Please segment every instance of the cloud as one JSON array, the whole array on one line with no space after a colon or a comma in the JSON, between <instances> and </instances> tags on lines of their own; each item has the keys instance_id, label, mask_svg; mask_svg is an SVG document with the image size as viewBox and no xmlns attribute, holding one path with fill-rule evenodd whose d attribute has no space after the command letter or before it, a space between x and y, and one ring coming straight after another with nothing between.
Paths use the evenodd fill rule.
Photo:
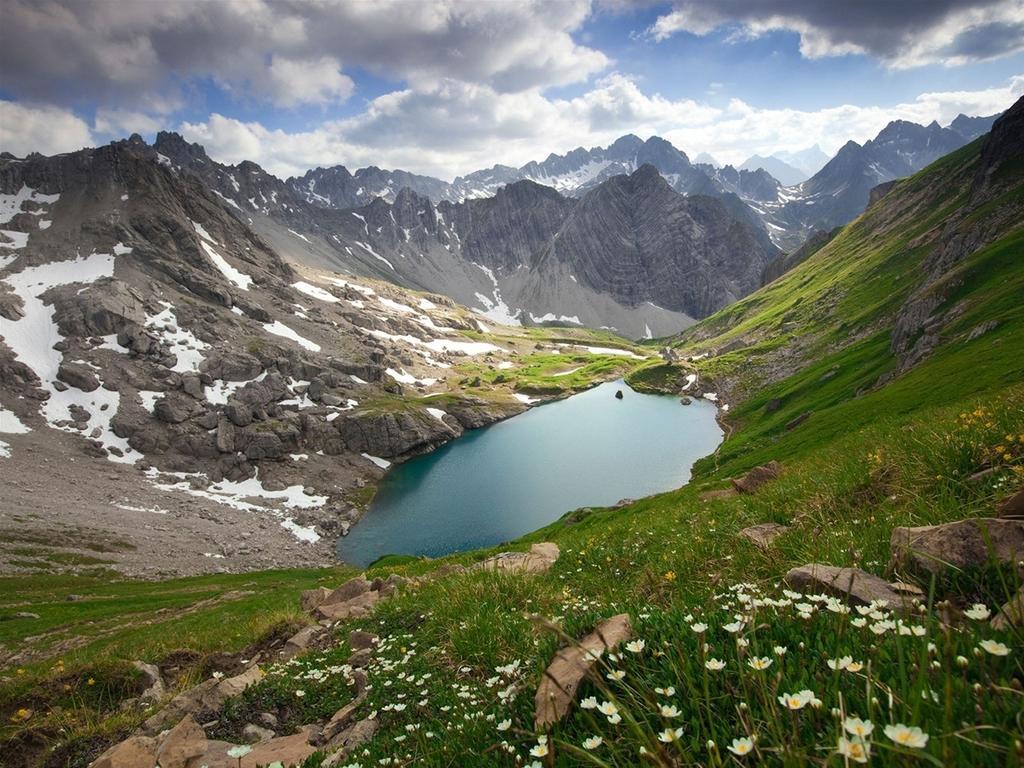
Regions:
<instances>
[{"instance_id":1,"label":"cloud","mask_svg":"<svg viewBox=\"0 0 1024 768\"><path fill-rule=\"evenodd\" d=\"M32 106L6 101L0 101L0 150L22 157L32 152L38 152L48 155L57 154L92 146L95 142L88 124L68 111L53 106Z\"/></svg>"},{"instance_id":2,"label":"cloud","mask_svg":"<svg viewBox=\"0 0 1024 768\"><path fill-rule=\"evenodd\" d=\"M343 102L350 96L354 88L353 80L340 72L340 64L337 59L327 56L312 60L295 60L273 55L267 74L266 88L276 106L293 107L302 104L321 104L331 102Z\"/></svg>"},{"instance_id":3,"label":"cloud","mask_svg":"<svg viewBox=\"0 0 1024 768\"><path fill-rule=\"evenodd\" d=\"M134 133L145 134L151 134L160 130L162 126L162 121L144 113L130 110L102 108L97 109L94 121L94 130L99 134L114 139L119 139Z\"/></svg>"},{"instance_id":4,"label":"cloud","mask_svg":"<svg viewBox=\"0 0 1024 768\"><path fill-rule=\"evenodd\" d=\"M508 94L489 87L446 80L430 91L401 90L374 99L362 114L343 120L326 121L310 130L291 133L215 114L205 120L179 126L186 138L203 144L214 158L231 164L250 158L279 176L299 175L311 167L342 164L352 169L369 164L450 178L499 163L516 166L581 146L602 146L628 132L641 136L662 135L692 157L705 150L724 162L738 163L755 153L766 155L779 150L798 150L818 142L829 155L850 139L862 142L874 137L890 120L905 119L924 124L936 120L945 125L958 114L989 115L1007 108L1024 92L1024 74L1000 87L976 91L936 91L922 94L913 101L892 105L838 105L818 110L764 109L733 99L723 110L689 100L675 100L644 93L634 81L617 72L600 80L592 89L573 99L551 99L535 91Z\"/></svg>"},{"instance_id":5,"label":"cloud","mask_svg":"<svg viewBox=\"0 0 1024 768\"><path fill-rule=\"evenodd\" d=\"M373 164L449 178L498 163L520 165L553 151L565 152L583 143L593 145L610 142L627 131L646 137L675 127L709 125L720 110L688 100L673 101L657 94L647 95L626 76L614 73L597 82L592 89L573 99L552 99L535 90L507 94L488 86L447 79L428 91L408 89L387 94L371 101L364 112L352 118L324 122L313 130L293 134L269 129L257 122L244 122L217 114L202 122L182 124L181 130L187 139L203 144L214 158L232 164L250 158L278 175L295 175L317 165L345 164L350 167Z\"/></svg>"},{"instance_id":6,"label":"cloud","mask_svg":"<svg viewBox=\"0 0 1024 768\"><path fill-rule=\"evenodd\" d=\"M835 3L818 0L717 0L713 3L696 0L676 0L671 11L657 18L648 30L648 35L658 42L682 31L701 36L723 28L729 30L731 40L758 37L773 31L786 30L799 34L801 54L810 59L849 54L864 54L878 58L891 68L900 69L938 63L951 66L1008 55L1024 49L1024 0L862 0L858 2Z\"/></svg>"},{"instance_id":7,"label":"cloud","mask_svg":"<svg viewBox=\"0 0 1024 768\"><path fill-rule=\"evenodd\" d=\"M591 13L589 0L478 2L474 0L379 0L375 2L300 2L296 0L180 0L168 3L128 3L105 0L6 0L4 7L4 45L0 47L0 67L3 89L20 99L71 104L102 103L112 107L166 113L180 107L188 97L190 84L209 79L234 93L284 106L344 101L353 91L353 81L341 71L358 68L417 89L429 89L452 77L507 93L579 82L606 68L611 61L600 51L575 43L572 35Z\"/></svg>"}]
</instances>

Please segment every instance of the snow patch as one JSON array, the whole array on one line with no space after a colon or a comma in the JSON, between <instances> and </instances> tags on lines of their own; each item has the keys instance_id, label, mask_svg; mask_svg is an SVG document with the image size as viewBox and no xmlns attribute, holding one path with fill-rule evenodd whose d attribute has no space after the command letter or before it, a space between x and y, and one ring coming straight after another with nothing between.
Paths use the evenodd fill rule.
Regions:
<instances>
[{"instance_id":1,"label":"snow patch","mask_svg":"<svg viewBox=\"0 0 1024 768\"><path fill-rule=\"evenodd\" d=\"M385 459L371 455L367 453L363 453L360 455L382 469L387 469L391 466L391 462Z\"/></svg>"},{"instance_id":2,"label":"snow patch","mask_svg":"<svg viewBox=\"0 0 1024 768\"><path fill-rule=\"evenodd\" d=\"M305 349L318 353L321 349L320 345L303 337L291 328L277 320L272 323L267 323L263 324L263 328L268 332L291 340L297 343Z\"/></svg>"},{"instance_id":3,"label":"snow patch","mask_svg":"<svg viewBox=\"0 0 1024 768\"><path fill-rule=\"evenodd\" d=\"M429 408L429 407L425 409L429 414L443 423L444 423L444 418L448 413L438 408Z\"/></svg>"},{"instance_id":4,"label":"snow patch","mask_svg":"<svg viewBox=\"0 0 1024 768\"><path fill-rule=\"evenodd\" d=\"M24 434L30 432L31 428L24 424L15 413L0 406L0 433L11 434Z\"/></svg>"},{"instance_id":5,"label":"snow patch","mask_svg":"<svg viewBox=\"0 0 1024 768\"><path fill-rule=\"evenodd\" d=\"M210 259L223 275L232 283L242 290L248 291L253 279L248 275L240 271L228 263L226 259L215 250L204 239L201 244Z\"/></svg>"},{"instance_id":6,"label":"snow patch","mask_svg":"<svg viewBox=\"0 0 1024 768\"><path fill-rule=\"evenodd\" d=\"M304 281L299 281L292 284L293 288L306 295L324 302L333 303L338 303L339 299L324 289Z\"/></svg>"}]
</instances>

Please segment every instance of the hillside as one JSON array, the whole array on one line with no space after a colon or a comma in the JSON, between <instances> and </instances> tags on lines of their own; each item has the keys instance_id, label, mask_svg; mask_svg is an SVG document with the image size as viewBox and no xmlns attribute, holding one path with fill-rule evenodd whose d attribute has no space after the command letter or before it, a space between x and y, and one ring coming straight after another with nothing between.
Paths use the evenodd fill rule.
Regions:
<instances>
[{"instance_id":1,"label":"hillside","mask_svg":"<svg viewBox=\"0 0 1024 768\"><path fill-rule=\"evenodd\" d=\"M3 681L6 753L19 756L11 765L82 765L142 724L144 734L121 749L151 750L182 743L223 760L228 744L255 741L253 724L274 732L305 765L465 765L598 766L909 764L999 766L1019 763L1023 639L1019 620L988 621L1021 588L1021 492L1024 482L1024 99L995 123L992 132L894 185L860 217L782 277L669 341L681 364L650 363L630 376L636 386L679 392L685 375L698 374L693 392L717 395L730 436L685 488L611 509L582 509L509 546L518 551L539 544L531 558L490 560L496 549L429 561L385 560L336 593L301 593L312 585L336 587L349 576L340 570L267 573L242 581L167 583L162 600L195 613L152 616L163 631L151 646L152 628L138 625L153 585L16 578L4 582L2 641L23 660ZM172 739L150 741L165 723L152 701L138 700L146 683L130 661L151 661L176 692L203 679L206 693L221 689L211 673L239 674L256 653L267 674L227 701L197 708ZM551 728L534 720L561 698L535 694L555 653L584 637L599 659L596 673L566 695L575 703ZM987 523L936 529L931 559L908 549L906 526L933 526L1006 514ZM214 606L187 597L232 588L269 595L265 608L238 596ZM299 623L308 623L309 652L281 662L282 640ZM552 675L561 684L594 658L565 650ZM830 581L812 563L853 569ZM36 613L47 626L40 632L16 612ZM999 533L999 546L986 553L985 531ZM233 622L221 639L212 628L220 620Z\"/></svg>"}]
</instances>

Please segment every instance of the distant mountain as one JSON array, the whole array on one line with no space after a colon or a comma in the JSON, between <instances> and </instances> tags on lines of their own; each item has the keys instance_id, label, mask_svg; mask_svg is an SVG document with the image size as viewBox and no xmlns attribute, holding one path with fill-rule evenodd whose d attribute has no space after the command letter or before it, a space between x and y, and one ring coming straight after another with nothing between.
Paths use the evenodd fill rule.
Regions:
<instances>
[{"instance_id":1,"label":"distant mountain","mask_svg":"<svg viewBox=\"0 0 1024 768\"><path fill-rule=\"evenodd\" d=\"M694 164L703 164L710 165L717 168L722 166L722 164L716 160L713 156L706 152L700 152L694 159Z\"/></svg>"},{"instance_id":2,"label":"distant mountain","mask_svg":"<svg viewBox=\"0 0 1024 768\"><path fill-rule=\"evenodd\" d=\"M802 172L807 177L814 175L830 160L829 156L822 151L819 145L815 144L811 147L795 151L776 151L771 156L779 159Z\"/></svg>"},{"instance_id":3,"label":"distant mountain","mask_svg":"<svg viewBox=\"0 0 1024 768\"><path fill-rule=\"evenodd\" d=\"M633 176L621 173L593 183L575 175L581 157L555 156L526 168L536 176L568 186L571 177L590 188L578 198L564 195L552 187L526 178L496 186L494 195L436 202L408 186L359 206L336 208L359 175L328 168L284 183L250 162L226 167L207 157L201 146L189 144L175 134L160 133L153 148L172 170L198 176L232 211L279 252L300 263L388 280L403 286L443 293L497 322L531 324L554 322L614 329L629 337L670 334L758 287L762 269L778 254L756 214L731 190L776 198L778 183L766 173L720 169L713 178L664 140L628 137L597 153L605 167L593 175L602 176L610 167L627 168L641 158L654 158L660 167L644 163L633 173L638 190L618 195L611 192ZM629 290L609 266L630 259L645 265ZM601 210L609 223L600 227L604 240L591 235L578 223L586 210L594 222ZM665 269L677 270L670 286L653 263L655 242L664 244ZM689 186L690 196L678 194L670 182Z\"/></svg>"},{"instance_id":4,"label":"distant mountain","mask_svg":"<svg viewBox=\"0 0 1024 768\"><path fill-rule=\"evenodd\" d=\"M780 190L778 201L766 203L762 206L765 221L775 236L776 242L786 249L797 247L811 231L828 230L851 221L866 209L872 188L879 184L910 175L967 143L968 139L960 133L933 122L926 126L900 120L891 122L873 139L862 145L850 140L819 172L801 184Z\"/></svg>"},{"instance_id":5,"label":"distant mountain","mask_svg":"<svg viewBox=\"0 0 1024 768\"><path fill-rule=\"evenodd\" d=\"M948 128L958 133L967 140L970 141L990 131L995 121L1000 117L1002 113L998 113L993 115L982 117L970 117L961 113L949 124Z\"/></svg>"},{"instance_id":6,"label":"distant mountain","mask_svg":"<svg viewBox=\"0 0 1024 768\"><path fill-rule=\"evenodd\" d=\"M742 170L754 171L761 169L767 172L784 186L792 186L798 184L807 179L809 175L776 157L765 157L755 154L742 163L738 168Z\"/></svg>"},{"instance_id":7,"label":"distant mountain","mask_svg":"<svg viewBox=\"0 0 1024 768\"><path fill-rule=\"evenodd\" d=\"M392 202L401 189L408 188L434 200L446 199L450 194L451 185L437 178L415 174L400 170L390 171L371 166L351 173L342 165L329 168L318 168L308 171L301 177L290 177L286 183L309 203L334 208L347 208L365 205L378 196Z\"/></svg>"}]
</instances>

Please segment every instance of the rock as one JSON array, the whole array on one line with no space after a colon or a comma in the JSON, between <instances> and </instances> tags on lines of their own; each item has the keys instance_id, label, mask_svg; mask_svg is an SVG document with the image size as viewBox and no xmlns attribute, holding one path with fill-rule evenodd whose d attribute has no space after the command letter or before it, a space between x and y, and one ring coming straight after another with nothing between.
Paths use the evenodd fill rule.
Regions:
<instances>
[{"instance_id":1,"label":"rock","mask_svg":"<svg viewBox=\"0 0 1024 768\"><path fill-rule=\"evenodd\" d=\"M103 753L92 763L90 768L138 768L142 766L152 766L156 764L157 754L157 739L145 736L133 736L115 745Z\"/></svg>"},{"instance_id":2,"label":"rock","mask_svg":"<svg viewBox=\"0 0 1024 768\"><path fill-rule=\"evenodd\" d=\"M615 398L622 400L624 396L622 390L617 390L615 394Z\"/></svg>"},{"instance_id":3,"label":"rock","mask_svg":"<svg viewBox=\"0 0 1024 768\"><path fill-rule=\"evenodd\" d=\"M562 719L570 710L579 686L603 653L616 647L633 636L629 614L619 614L603 621L589 634L580 640L578 644L565 647L557 651L544 673L535 696L535 728L540 730Z\"/></svg>"},{"instance_id":4,"label":"rock","mask_svg":"<svg viewBox=\"0 0 1024 768\"><path fill-rule=\"evenodd\" d=\"M333 393L326 393L321 396L320 401L323 405L334 407L341 406L344 401L341 397Z\"/></svg>"},{"instance_id":5,"label":"rock","mask_svg":"<svg viewBox=\"0 0 1024 768\"><path fill-rule=\"evenodd\" d=\"M348 642L350 648L354 651L366 649L371 649L375 647L379 639L377 635L361 630L354 630L349 633Z\"/></svg>"},{"instance_id":6,"label":"rock","mask_svg":"<svg viewBox=\"0 0 1024 768\"><path fill-rule=\"evenodd\" d=\"M261 678L263 673L258 666L253 665L239 675L221 680L209 679L177 695L161 710L145 721L140 729L145 735L155 735L188 715L205 711L218 711L227 699L236 696Z\"/></svg>"},{"instance_id":7,"label":"rock","mask_svg":"<svg viewBox=\"0 0 1024 768\"><path fill-rule=\"evenodd\" d=\"M680 403L685 406L691 405L693 401L691 397L687 396L682 396L680 399Z\"/></svg>"},{"instance_id":8,"label":"rock","mask_svg":"<svg viewBox=\"0 0 1024 768\"><path fill-rule=\"evenodd\" d=\"M274 738L276 735L273 730L251 723L242 728L242 735L249 743L258 742L264 742Z\"/></svg>"},{"instance_id":9,"label":"rock","mask_svg":"<svg viewBox=\"0 0 1024 768\"><path fill-rule=\"evenodd\" d=\"M372 649L368 648L365 648L355 651L351 654L347 662L352 667L358 669L364 669L368 667L373 655Z\"/></svg>"},{"instance_id":10,"label":"rock","mask_svg":"<svg viewBox=\"0 0 1024 768\"><path fill-rule=\"evenodd\" d=\"M556 562L560 554L559 546L550 542L534 543L528 553L516 552L503 552L482 561L472 566L470 570L491 570L532 574L545 572Z\"/></svg>"},{"instance_id":11,"label":"rock","mask_svg":"<svg viewBox=\"0 0 1024 768\"><path fill-rule=\"evenodd\" d=\"M357 749L371 740L378 728L378 723L376 719L364 719L351 726L333 738L328 744L328 749L339 750L322 763L322 768L331 768L338 765L341 761Z\"/></svg>"},{"instance_id":12,"label":"rock","mask_svg":"<svg viewBox=\"0 0 1024 768\"><path fill-rule=\"evenodd\" d=\"M810 411L801 414L788 422L785 426L785 431L790 431L796 428L805 422L812 414Z\"/></svg>"},{"instance_id":13,"label":"rock","mask_svg":"<svg viewBox=\"0 0 1024 768\"><path fill-rule=\"evenodd\" d=\"M94 372L91 368L84 364L71 362L61 362L58 368L57 379L86 392L91 392L95 390L99 387L99 381Z\"/></svg>"},{"instance_id":14,"label":"rock","mask_svg":"<svg viewBox=\"0 0 1024 768\"><path fill-rule=\"evenodd\" d=\"M1012 626L1020 627L1024 625L1024 587L1022 587L1013 598L1003 605L998 613L991 621L991 625L994 629L1001 630L1009 629Z\"/></svg>"},{"instance_id":15,"label":"rock","mask_svg":"<svg viewBox=\"0 0 1024 768\"><path fill-rule=\"evenodd\" d=\"M1002 500L996 507L997 516L1001 518L1024 518L1024 489L1020 489L1014 494Z\"/></svg>"},{"instance_id":16,"label":"rock","mask_svg":"<svg viewBox=\"0 0 1024 768\"><path fill-rule=\"evenodd\" d=\"M373 588L371 582L366 579L364 574L352 579L328 593L322 604L330 604L344 602L370 591Z\"/></svg>"},{"instance_id":17,"label":"rock","mask_svg":"<svg viewBox=\"0 0 1024 768\"><path fill-rule=\"evenodd\" d=\"M241 427L245 427L252 423L253 418L251 408L244 403L231 399L226 405L224 411L226 417L236 426Z\"/></svg>"},{"instance_id":18,"label":"rock","mask_svg":"<svg viewBox=\"0 0 1024 768\"><path fill-rule=\"evenodd\" d=\"M146 687L140 697L143 701L150 702L155 702L160 700L166 695L166 689L157 666L141 661L132 661L133 666L142 673L144 684Z\"/></svg>"},{"instance_id":19,"label":"rock","mask_svg":"<svg viewBox=\"0 0 1024 768\"><path fill-rule=\"evenodd\" d=\"M239 765L243 768L263 768L277 762L289 768L302 765L307 758L316 751L316 747L309 743L309 739L314 735L314 726L306 726L297 733L291 735L272 738L254 745L253 750L240 759L227 757L227 751L236 745L223 742L208 742L208 750L195 764L195 768L205 764L208 768L235 768Z\"/></svg>"},{"instance_id":20,"label":"rock","mask_svg":"<svg viewBox=\"0 0 1024 768\"><path fill-rule=\"evenodd\" d=\"M365 692L361 692L355 699L338 710L324 726L321 731L313 740L314 745L321 746L331 741L348 727L357 708L362 704L366 697Z\"/></svg>"},{"instance_id":21,"label":"rock","mask_svg":"<svg viewBox=\"0 0 1024 768\"><path fill-rule=\"evenodd\" d=\"M281 652L281 656L286 660L290 659L305 651L321 637L326 633L325 629L318 625L311 625L300 630L287 640Z\"/></svg>"},{"instance_id":22,"label":"rock","mask_svg":"<svg viewBox=\"0 0 1024 768\"><path fill-rule=\"evenodd\" d=\"M781 472L781 465L776 461L772 461L767 464L752 469L740 478L735 478L731 481L734 488L737 492L747 494L753 493L765 484L777 478Z\"/></svg>"},{"instance_id":23,"label":"rock","mask_svg":"<svg viewBox=\"0 0 1024 768\"><path fill-rule=\"evenodd\" d=\"M950 567L959 569L978 568L990 563L1011 564L1024 558L1024 520L993 518L972 518L942 525L915 527L899 527L893 530L890 543L893 568L906 568L926 573L938 573Z\"/></svg>"},{"instance_id":24,"label":"rock","mask_svg":"<svg viewBox=\"0 0 1024 768\"><path fill-rule=\"evenodd\" d=\"M846 599L853 604L867 604L873 601L886 601L890 609L898 610L909 606L909 599L893 589L886 580L856 568L838 567L813 563L791 569L784 578L785 583L793 589L805 592L822 592Z\"/></svg>"},{"instance_id":25,"label":"rock","mask_svg":"<svg viewBox=\"0 0 1024 768\"><path fill-rule=\"evenodd\" d=\"M195 372L186 372L181 374L181 388L187 394L197 400L205 400L205 395L201 378L199 374Z\"/></svg>"},{"instance_id":26,"label":"rock","mask_svg":"<svg viewBox=\"0 0 1024 768\"><path fill-rule=\"evenodd\" d=\"M187 715L162 739L156 755L156 762L163 768L190 768L190 760L205 754L207 747L207 739L203 730L191 715Z\"/></svg>"},{"instance_id":27,"label":"rock","mask_svg":"<svg viewBox=\"0 0 1024 768\"><path fill-rule=\"evenodd\" d=\"M220 418L217 423L216 444L218 451L225 453L233 453L235 444L235 426L228 418Z\"/></svg>"},{"instance_id":28,"label":"rock","mask_svg":"<svg viewBox=\"0 0 1024 768\"><path fill-rule=\"evenodd\" d=\"M925 597L925 591L916 585L901 581L895 581L890 583L890 587L897 592L903 595L909 595L915 597Z\"/></svg>"},{"instance_id":29,"label":"rock","mask_svg":"<svg viewBox=\"0 0 1024 768\"><path fill-rule=\"evenodd\" d=\"M24 611L20 611L13 614L14 619L39 619L41 615L31 612Z\"/></svg>"},{"instance_id":30,"label":"rock","mask_svg":"<svg viewBox=\"0 0 1024 768\"><path fill-rule=\"evenodd\" d=\"M275 714L268 712L262 712L257 715L257 720L263 727L273 730L279 727L279 720Z\"/></svg>"},{"instance_id":31,"label":"rock","mask_svg":"<svg viewBox=\"0 0 1024 768\"><path fill-rule=\"evenodd\" d=\"M362 617L370 614L381 598L381 594L376 591L369 591L345 601L339 602L322 604L315 610L318 617L334 621Z\"/></svg>"},{"instance_id":32,"label":"rock","mask_svg":"<svg viewBox=\"0 0 1024 768\"><path fill-rule=\"evenodd\" d=\"M164 397L155 403L153 411L154 416L161 421L172 424L182 423L200 410L196 402L182 393L176 391L165 393Z\"/></svg>"},{"instance_id":33,"label":"rock","mask_svg":"<svg viewBox=\"0 0 1024 768\"><path fill-rule=\"evenodd\" d=\"M776 538L789 530L788 526L775 523L763 523L742 529L738 535L749 540L762 550L767 550Z\"/></svg>"},{"instance_id":34,"label":"rock","mask_svg":"<svg viewBox=\"0 0 1024 768\"><path fill-rule=\"evenodd\" d=\"M312 589L303 591L300 598L300 604L303 611L311 612L326 600L331 593L330 589L326 587L319 587Z\"/></svg>"}]
</instances>

